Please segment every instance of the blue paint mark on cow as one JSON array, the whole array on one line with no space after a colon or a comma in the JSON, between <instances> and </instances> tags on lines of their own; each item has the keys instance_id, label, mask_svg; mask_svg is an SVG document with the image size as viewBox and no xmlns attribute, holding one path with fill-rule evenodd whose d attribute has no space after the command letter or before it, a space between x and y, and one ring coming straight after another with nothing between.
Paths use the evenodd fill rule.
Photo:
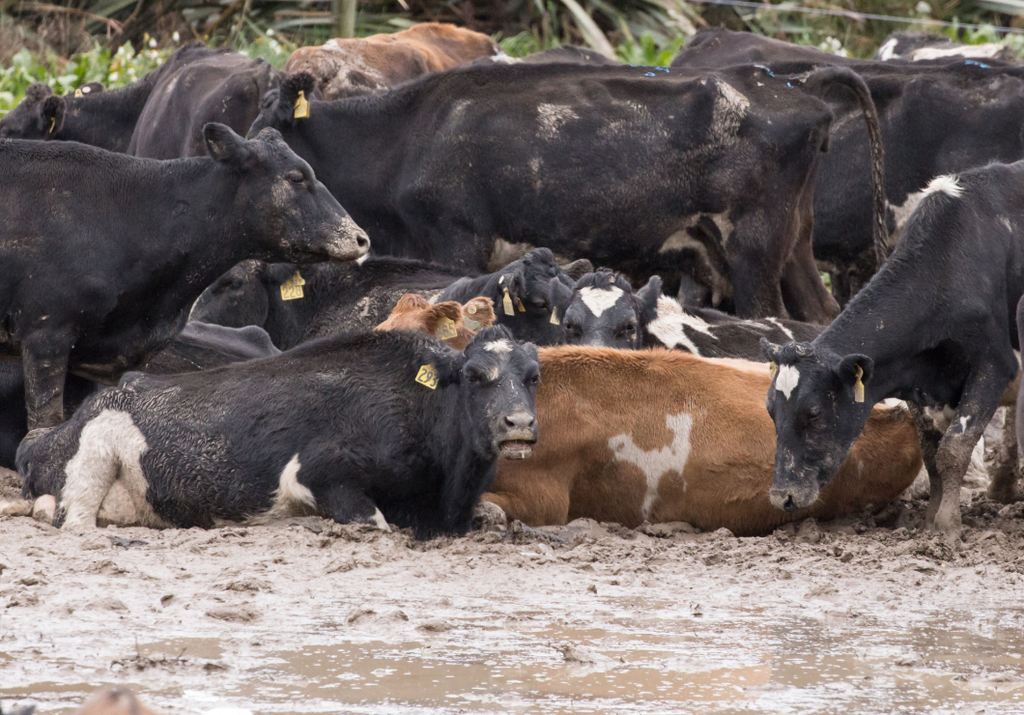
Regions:
<instances>
[{"instance_id":1,"label":"blue paint mark on cow","mask_svg":"<svg viewBox=\"0 0 1024 715\"><path fill-rule=\"evenodd\" d=\"M972 65L977 66L983 68L990 68L990 65L985 64L974 60L966 60L964 64L967 65Z\"/></svg>"}]
</instances>

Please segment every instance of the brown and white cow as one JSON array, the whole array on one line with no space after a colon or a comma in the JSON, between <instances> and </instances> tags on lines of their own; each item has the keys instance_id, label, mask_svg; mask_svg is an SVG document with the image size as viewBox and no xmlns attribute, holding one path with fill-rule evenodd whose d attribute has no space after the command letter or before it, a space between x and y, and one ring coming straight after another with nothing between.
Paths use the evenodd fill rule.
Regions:
<instances>
[{"instance_id":1,"label":"brown and white cow","mask_svg":"<svg viewBox=\"0 0 1024 715\"><path fill-rule=\"evenodd\" d=\"M923 465L913 420L904 408L876 408L838 475L813 507L790 514L774 508L770 501L776 434L763 404L771 381L768 365L737 360L711 360L669 350L624 351L600 348L566 346L540 349L542 382L536 396L537 419L543 430L529 461L501 463L496 480L483 499L502 508L508 517L533 526L562 524L584 516L633 527L644 523L684 521L708 532L725 526L737 535L765 535L781 524L811 517L831 519L889 503L910 485Z\"/></svg>"},{"instance_id":2,"label":"brown and white cow","mask_svg":"<svg viewBox=\"0 0 1024 715\"><path fill-rule=\"evenodd\" d=\"M487 35L445 23L421 23L400 32L379 34L364 38L333 39L321 46L303 47L294 51L287 62L286 71L290 73L304 71L314 75L324 98L329 100L386 91L397 84L434 72L444 71L463 63L499 53L498 47Z\"/></svg>"},{"instance_id":3,"label":"brown and white cow","mask_svg":"<svg viewBox=\"0 0 1024 715\"><path fill-rule=\"evenodd\" d=\"M420 295L407 292L399 301L386 320L374 328L374 330L408 330L422 332L439 338L454 349L463 350L472 339L477 331L494 323L495 317L492 299L485 297L474 298L463 305L453 301L432 304Z\"/></svg>"}]
</instances>

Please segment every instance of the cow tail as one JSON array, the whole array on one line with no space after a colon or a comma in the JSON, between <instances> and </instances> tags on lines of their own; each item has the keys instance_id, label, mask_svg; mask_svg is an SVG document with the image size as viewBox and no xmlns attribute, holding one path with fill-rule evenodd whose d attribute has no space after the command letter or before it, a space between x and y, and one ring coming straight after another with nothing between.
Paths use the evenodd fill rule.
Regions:
<instances>
[{"instance_id":1,"label":"cow tail","mask_svg":"<svg viewBox=\"0 0 1024 715\"><path fill-rule=\"evenodd\" d=\"M812 72L807 78L806 84L826 89L831 85L840 84L849 88L855 95L867 128L871 161L871 178L873 202L873 240L877 265L876 270L882 266L891 251L888 243L887 206L884 167L884 148L878 115L868 87L862 78L848 67L829 67Z\"/></svg>"}]
</instances>

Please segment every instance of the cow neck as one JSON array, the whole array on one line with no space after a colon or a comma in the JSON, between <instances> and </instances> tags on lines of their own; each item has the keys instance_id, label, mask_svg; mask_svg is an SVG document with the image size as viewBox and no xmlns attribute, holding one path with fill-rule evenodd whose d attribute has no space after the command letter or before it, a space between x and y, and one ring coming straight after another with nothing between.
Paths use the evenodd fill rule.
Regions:
<instances>
[{"instance_id":1,"label":"cow neck","mask_svg":"<svg viewBox=\"0 0 1024 715\"><path fill-rule=\"evenodd\" d=\"M491 483L496 472L498 457L487 453L487 438L482 434L487 428L485 422L473 431L473 422L465 405L465 395L460 384L452 384L427 393L418 412L422 430L426 440L426 455L434 467L438 469L443 477L441 497L441 523L445 529L459 528L458 520L461 515L472 512L472 506ZM466 480L477 479L477 475L483 475L474 489L466 490Z\"/></svg>"},{"instance_id":2,"label":"cow neck","mask_svg":"<svg viewBox=\"0 0 1024 715\"><path fill-rule=\"evenodd\" d=\"M112 151L123 152L127 150L137 122L152 90L152 82L140 82L121 89L101 92L82 98L68 97L64 125L56 138L69 141L78 141Z\"/></svg>"},{"instance_id":3,"label":"cow neck","mask_svg":"<svg viewBox=\"0 0 1024 715\"><path fill-rule=\"evenodd\" d=\"M911 398L914 390L930 383L929 374L932 370L919 355L925 351L937 346L945 337L939 331L947 324L935 316L944 310L931 288L934 281L928 274L928 267L919 254L905 250L908 246L902 244L884 267L812 344L816 349L834 352L841 357L852 354L868 355L874 362L873 374L866 387L867 403L871 404L890 397ZM917 286L921 291L912 295L899 286Z\"/></svg>"}]
</instances>

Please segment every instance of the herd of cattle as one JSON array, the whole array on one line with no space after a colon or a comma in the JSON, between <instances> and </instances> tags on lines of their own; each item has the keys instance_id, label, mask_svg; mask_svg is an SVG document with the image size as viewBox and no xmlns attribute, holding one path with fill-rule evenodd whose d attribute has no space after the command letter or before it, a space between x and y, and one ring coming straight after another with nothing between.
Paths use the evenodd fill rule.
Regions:
<instances>
[{"instance_id":1,"label":"herd of cattle","mask_svg":"<svg viewBox=\"0 0 1024 715\"><path fill-rule=\"evenodd\" d=\"M189 527L304 513L413 529L419 538L466 532L481 501L533 526L587 517L630 525L674 521L756 535L796 519L852 514L890 502L926 467L931 486L927 524L952 537L960 531L959 488L976 444L997 408L1016 400L1024 269L1024 71L990 47L963 47L935 37L893 36L874 60L852 60L746 33L707 29L695 36L670 67L621 66L585 49L563 47L514 61L475 31L428 23L399 33L296 50L285 72L232 51L187 45L135 84L111 92L94 83L62 97L38 83L0 125L0 465L19 470L25 498L56 497L55 523L75 530L110 523ZM1005 465L994 475L990 495L1016 499L1016 436L1012 409L1007 419Z\"/></svg>"}]
</instances>

